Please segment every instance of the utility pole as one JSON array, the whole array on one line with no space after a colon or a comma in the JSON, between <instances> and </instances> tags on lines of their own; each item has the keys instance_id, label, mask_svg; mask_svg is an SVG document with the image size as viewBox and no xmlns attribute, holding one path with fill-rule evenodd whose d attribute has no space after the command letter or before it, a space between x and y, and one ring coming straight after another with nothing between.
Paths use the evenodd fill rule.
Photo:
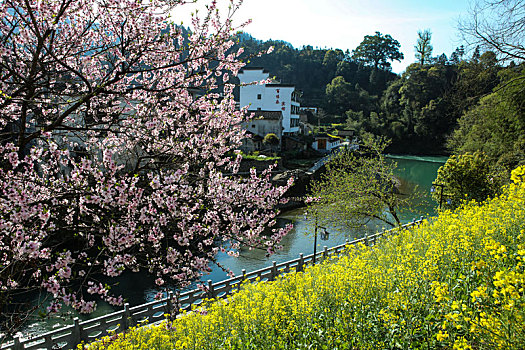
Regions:
<instances>
[{"instance_id":1,"label":"utility pole","mask_svg":"<svg viewBox=\"0 0 525 350\"><path fill-rule=\"evenodd\" d=\"M315 265L316 261L316 254L317 240L318 222L317 215L315 218L315 226L314 233L315 231L314 240L314 244L313 261L313 265Z\"/></svg>"}]
</instances>

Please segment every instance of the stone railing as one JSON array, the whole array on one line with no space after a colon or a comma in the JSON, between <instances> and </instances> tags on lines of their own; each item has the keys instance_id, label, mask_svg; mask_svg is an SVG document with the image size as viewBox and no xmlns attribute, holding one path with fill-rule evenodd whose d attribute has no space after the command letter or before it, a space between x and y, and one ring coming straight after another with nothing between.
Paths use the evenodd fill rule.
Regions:
<instances>
[{"instance_id":1,"label":"stone railing","mask_svg":"<svg viewBox=\"0 0 525 350\"><path fill-rule=\"evenodd\" d=\"M306 265L312 264L314 255L306 255L300 254L299 258L278 264L274 261L271 266L248 273L242 269L242 274L229 279L214 283L209 280L205 288L188 291L174 297L172 291L166 298L131 307L127 303L122 310L92 319L84 321L75 318L72 325L55 330L26 339L17 336L11 341L0 346L0 350L45 349L73 349L82 342L88 343L114 332L119 333L145 321L150 324L166 319L165 314L173 310L175 303L183 310L190 311L193 305L199 306L205 298L225 298L244 281L252 282L258 279L262 281L274 280L277 276L292 271L303 271ZM383 236L397 232L399 228L388 230L330 248L324 247L324 249L316 254L317 260L341 253L347 246L362 243L368 246L374 245ZM421 224L423 218L404 225L400 228L406 229Z\"/></svg>"}]
</instances>

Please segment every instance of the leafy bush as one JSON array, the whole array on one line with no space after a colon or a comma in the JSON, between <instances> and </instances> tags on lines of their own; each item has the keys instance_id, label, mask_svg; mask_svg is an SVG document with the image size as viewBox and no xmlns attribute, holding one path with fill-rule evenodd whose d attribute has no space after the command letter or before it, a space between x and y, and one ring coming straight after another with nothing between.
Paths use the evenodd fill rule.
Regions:
<instances>
[{"instance_id":1,"label":"leafy bush","mask_svg":"<svg viewBox=\"0 0 525 350\"><path fill-rule=\"evenodd\" d=\"M89 349L225 349L409 349L437 348L452 349L522 349L525 342L525 275L523 262L525 255L525 167L520 167L511 174L514 183L504 188L502 195L481 205L472 202L458 211L443 211L438 219L425 222L421 227L391 236L371 248L360 246L349 247L343 255L309 268L304 272L288 274L271 283L263 282L243 285L240 291L224 301L207 304L206 308L188 314L172 323L136 329L110 342L92 344Z\"/></svg>"},{"instance_id":2,"label":"leafy bush","mask_svg":"<svg viewBox=\"0 0 525 350\"><path fill-rule=\"evenodd\" d=\"M280 141L276 134L272 133L267 133L263 140L264 145L265 144L275 146L279 145Z\"/></svg>"},{"instance_id":3,"label":"leafy bush","mask_svg":"<svg viewBox=\"0 0 525 350\"><path fill-rule=\"evenodd\" d=\"M435 183L437 187L442 186L443 188L436 189L432 194L433 199L437 202L443 202L442 205L448 208L456 208L465 200L469 201L474 200L480 202L499 193L503 180L501 175L503 171L496 171L493 166L491 161L483 152L476 152L451 156L444 165L439 168L437 177Z\"/></svg>"}]
</instances>

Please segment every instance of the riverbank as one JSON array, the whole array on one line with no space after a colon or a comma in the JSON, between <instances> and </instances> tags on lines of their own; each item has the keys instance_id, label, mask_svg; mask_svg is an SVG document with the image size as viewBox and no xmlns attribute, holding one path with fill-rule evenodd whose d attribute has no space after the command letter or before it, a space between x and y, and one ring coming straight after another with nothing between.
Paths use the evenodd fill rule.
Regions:
<instances>
[{"instance_id":1,"label":"riverbank","mask_svg":"<svg viewBox=\"0 0 525 350\"><path fill-rule=\"evenodd\" d=\"M371 249L364 246L349 250L337 260L331 260L310 268L306 272L288 274L271 283L248 283L226 303L213 303L168 325L144 327L105 343L95 343L89 349L151 348L162 349L212 349L235 348L243 349L354 348L443 348L466 349L521 349L525 341L525 298L521 292L525 285L523 262L525 255L525 184L523 177L514 176L515 183L504 190L503 195L480 206L473 203L455 212L444 212L436 219L425 223L422 227L404 232L383 241Z\"/></svg>"}]
</instances>

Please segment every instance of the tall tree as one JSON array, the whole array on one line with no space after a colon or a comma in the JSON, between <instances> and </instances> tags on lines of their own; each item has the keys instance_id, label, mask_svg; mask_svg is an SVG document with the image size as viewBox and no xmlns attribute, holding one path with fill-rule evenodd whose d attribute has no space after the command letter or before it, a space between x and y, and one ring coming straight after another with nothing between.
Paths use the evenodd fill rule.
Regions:
<instances>
[{"instance_id":1,"label":"tall tree","mask_svg":"<svg viewBox=\"0 0 525 350\"><path fill-rule=\"evenodd\" d=\"M395 60L400 61L404 58L403 53L399 51L400 47L400 43L388 34L384 35L377 31L374 35L366 35L364 39L356 49L352 51L352 57L356 60L365 64L373 66L377 70L378 68L386 70L391 70L391 62Z\"/></svg>"},{"instance_id":2,"label":"tall tree","mask_svg":"<svg viewBox=\"0 0 525 350\"><path fill-rule=\"evenodd\" d=\"M478 56L474 55L476 52L473 53L473 57L469 60L464 60L457 65L458 75L450 94L448 96L450 102L454 107L461 114L477 104L480 98L491 93L494 88L498 85L500 79L498 73L502 68L498 62L495 52L488 51Z\"/></svg>"},{"instance_id":3,"label":"tall tree","mask_svg":"<svg viewBox=\"0 0 525 350\"><path fill-rule=\"evenodd\" d=\"M419 63L419 64L423 65L426 63L430 63L433 48L431 44L431 37L432 35L429 29L425 29L424 31L418 31L418 39L415 48L416 52L415 56Z\"/></svg>"},{"instance_id":4,"label":"tall tree","mask_svg":"<svg viewBox=\"0 0 525 350\"><path fill-rule=\"evenodd\" d=\"M227 175L238 171L240 157L234 154L246 132L240 126L246 119L244 111L236 111L230 76L236 75L243 64L237 59L242 51L233 51L231 18L241 2L232 1L227 17L221 18L215 1L211 3L202 17L194 16L192 32L187 34L170 21L170 13L185 2L156 0L147 1L65 0L28 1L6 0L0 2L2 17L0 21L0 265L0 336L13 332L34 308L22 297L35 289L49 292L52 302L47 310L54 313L64 304L87 313L94 309L96 296L115 304L122 303L122 296L112 295L94 276L116 277L128 269L149 271L161 287L168 279L182 286L208 269L218 251L223 249L234 254L240 244L262 247L271 252L288 229L263 230L274 223L275 207L285 188L274 188L269 181L269 173L242 178Z\"/></svg>"}]
</instances>

